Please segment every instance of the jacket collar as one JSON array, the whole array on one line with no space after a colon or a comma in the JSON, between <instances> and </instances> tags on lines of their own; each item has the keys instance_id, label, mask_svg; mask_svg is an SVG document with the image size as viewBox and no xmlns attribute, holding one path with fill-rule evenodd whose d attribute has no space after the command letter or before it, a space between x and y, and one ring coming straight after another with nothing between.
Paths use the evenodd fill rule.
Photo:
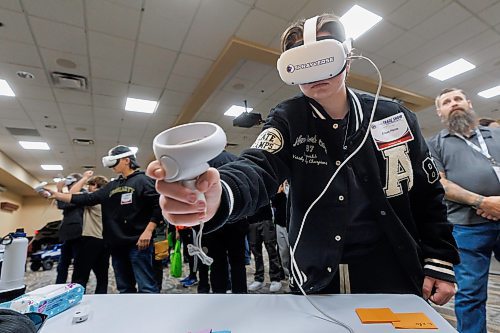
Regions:
<instances>
[{"instance_id":1,"label":"jacket collar","mask_svg":"<svg viewBox=\"0 0 500 333\"><path fill-rule=\"evenodd\" d=\"M348 116L350 117L349 121L355 124L354 130L356 131L359 129L362 123L364 118L363 111L359 98L351 89L347 88L347 96L349 104L349 111ZM306 97L309 103L312 115L315 118L323 120L332 119L318 102L313 99Z\"/></svg>"},{"instance_id":2,"label":"jacket collar","mask_svg":"<svg viewBox=\"0 0 500 333\"><path fill-rule=\"evenodd\" d=\"M486 138L490 138L491 136L491 129L488 127L479 125L478 127L482 135ZM449 137L450 136L454 136L454 134L449 132L448 128L444 128L440 133L441 138ZM475 130L470 137L474 137L476 135Z\"/></svg>"}]
</instances>

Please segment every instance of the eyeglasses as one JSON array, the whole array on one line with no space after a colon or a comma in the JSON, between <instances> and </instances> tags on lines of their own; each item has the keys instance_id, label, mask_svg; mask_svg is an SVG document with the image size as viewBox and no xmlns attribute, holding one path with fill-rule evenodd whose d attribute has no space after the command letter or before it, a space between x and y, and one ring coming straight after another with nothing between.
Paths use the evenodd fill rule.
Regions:
<instances>
[{"instance_id":1,"label":"eyeglasses","mask_svg":"<svg viewBox=\"0 0 500 333\"><path fill-rule=\"evenodd\" d=\"M31 312L29 313L25 313L25 314L34 324L37 332L39 331L48 317L48 315L41 313Z\"/></svg>"}]
</instances>

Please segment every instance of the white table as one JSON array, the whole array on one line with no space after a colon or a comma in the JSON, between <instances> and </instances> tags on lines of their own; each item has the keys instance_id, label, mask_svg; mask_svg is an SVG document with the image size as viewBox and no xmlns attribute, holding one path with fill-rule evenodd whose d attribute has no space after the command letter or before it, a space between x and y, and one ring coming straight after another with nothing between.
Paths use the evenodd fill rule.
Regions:
<instances>
[{"instance_id":1,"label":"white table","mask_svg":"<svg viewBox=\"0 0 500 333\"><path fill-rule=\"evenodd\" d=\"M225 329L235 333L317 333L348 332L343 328L319 318L323 316L302 296L283 294L278 295L256 294L243 295L227 294L220 295L212 294L145 294L125 295L114 294L110 295L86 295L80 304L48 320L40 333L77 333L81 332L104 333L153 332L160 333L196 333L204 329L221 330ZM319 306L331 316L350 325L357 332L393 332L416 333L457 332L454 328L439 315L435 310L419 297L412 295L323 295L311 297ZM389 307L395 312L424 312L437 326L438 330L395 330L391 324L362 324L354 310L354 308ZM88 305L90 309L88 321L72 325L72 317L75 311L84 305Z\"/></svg>"}]
</instances>

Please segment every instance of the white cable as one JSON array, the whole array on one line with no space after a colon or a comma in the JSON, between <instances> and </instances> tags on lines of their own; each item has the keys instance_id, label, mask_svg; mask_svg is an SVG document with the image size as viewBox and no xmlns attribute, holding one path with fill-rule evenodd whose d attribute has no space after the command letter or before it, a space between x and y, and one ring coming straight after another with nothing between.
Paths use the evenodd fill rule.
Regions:
<instances>
[{"instance_id":1,"label":"white cable","mask_svg":"<svg viewBox=\"0 0 500 333\"><path fill-rule=\"evenodd\" d=\"M366 132L360 145L345 159L334 173L319 196L313 201L305 213L295 242L293 248L291 248L292 274L301 293L303 294L313 307L326 317L324 319L345 328L349 333L354 333L354 331L351 327L329 315L318 306L306 293L303 289L304 279L295 259L295 254L302 232L305 222L309 213L315 205L322 197L326 192L342 167L352 159L359 151L363 146L369 134L374 115L378 101L382 83L382 76L377 66L370 59L363 56L352 56L348 59L363 59L369 61L375 69L378 75L379 81L372 109Z\"/></svg>"},{"instance_id":2,"label":"white cable","mask_svg":"<svg viewBox=\"0 0 500 333\"><path fill-rule=\"evenodd\" d=\"M203 251L201 243L202 239L202 233L204 225L204 223L200 223L200 229L197 234L195 231L195 236L193 240L193 244L188 244L187 246L189 255L194 256L196 255L202 262L204 264L208 266L210 266L213 262L213 258L210 257Z\"/></svg>"}]
</instances>

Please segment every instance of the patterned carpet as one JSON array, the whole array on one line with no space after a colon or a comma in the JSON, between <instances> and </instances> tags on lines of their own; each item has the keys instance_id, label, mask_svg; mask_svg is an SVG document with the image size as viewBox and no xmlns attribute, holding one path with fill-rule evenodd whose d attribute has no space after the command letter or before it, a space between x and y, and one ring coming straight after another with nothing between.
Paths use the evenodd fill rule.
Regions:
<instances>
[{"instance_id":1,"label":"patterned carpet","mask_svg":"<svg viewBox=\"0 0 500 333\"><path fill-rule=\"evenodd\" d=\"M490 273L488 294L489 298L487 306L488 322L488 333L500 333L500 263L493 259ZM27 291L33 290L46 285L54 283L56 275L56 268L49 271L42 271L34 272L27 270L26 277ZM197 293L196 286L185 288L178 282L179 279L168 277L168 270L165 268L162 288L161 293ZM454 305L453 300L444 306L434 306L435 309L449 322L456 328L456 320L453 308ZM108 293L117 293L113 271L110 266ZM247 280L249 285L253 280L254 264L252 259L252 264L247 267ZM95 285L95 278L92 273L88 286L89 291L93 292ZM270 282L266 281L266 286L255 293L269 293L269 288ZM288 292L287 282L283 280L283 288L280 293ZM69 276L71 276L72 268L70 268ZM185 270L188 265L184 265Z\"/></svg>"}]
</instances>

